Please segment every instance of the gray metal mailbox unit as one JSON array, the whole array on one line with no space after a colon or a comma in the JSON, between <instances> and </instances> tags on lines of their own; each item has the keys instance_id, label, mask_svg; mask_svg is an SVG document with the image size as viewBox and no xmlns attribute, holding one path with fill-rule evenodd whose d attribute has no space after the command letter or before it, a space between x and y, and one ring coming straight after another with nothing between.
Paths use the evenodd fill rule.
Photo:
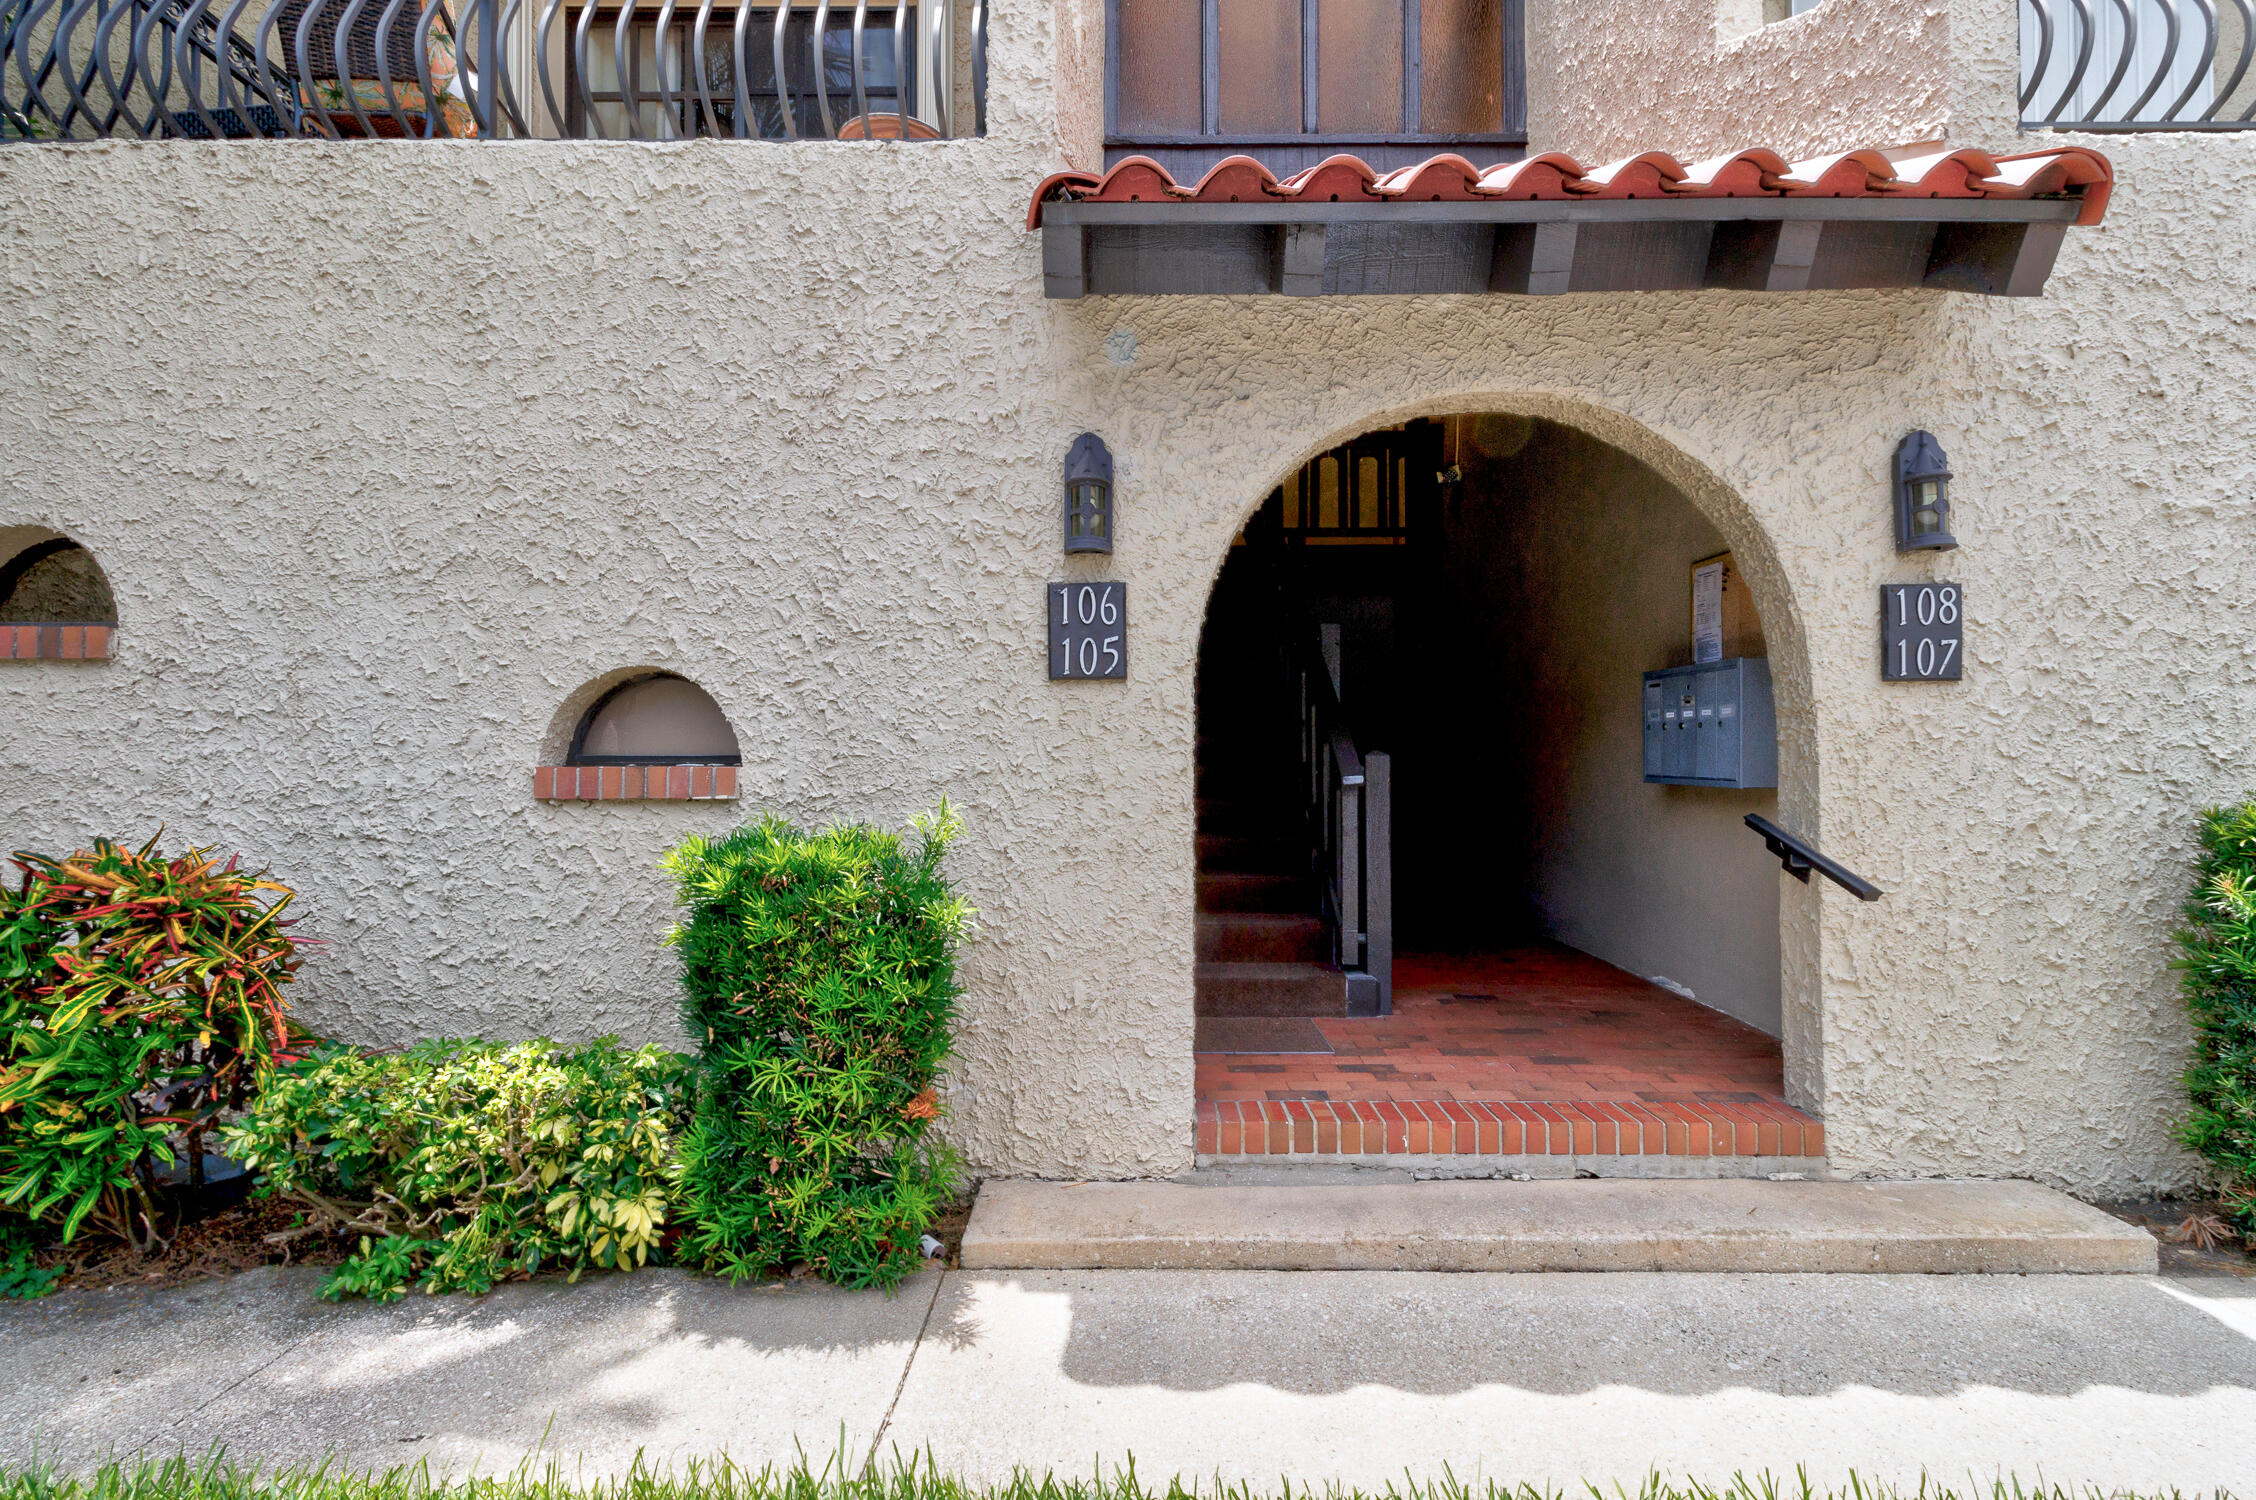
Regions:
<instances>
[{"instance_id":1,"label":"gray metal mailbox unit","mask_svg":"<svg viewBox=\"0 0 2256 1500\"><path fill-rule=\"evenodd\" d=\"M1771 678L1765 658L1740 658L1644 673L1643 720L1644 781L1651 783L1732 788L1769 788L1777 786L1776 730Z\"/></svg>"}]
</instances>

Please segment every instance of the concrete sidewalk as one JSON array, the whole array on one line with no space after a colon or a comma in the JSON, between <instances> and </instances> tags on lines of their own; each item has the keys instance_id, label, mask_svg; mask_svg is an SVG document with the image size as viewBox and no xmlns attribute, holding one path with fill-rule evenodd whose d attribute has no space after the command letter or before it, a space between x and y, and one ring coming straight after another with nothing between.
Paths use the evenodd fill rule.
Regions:
<instances>
[{"instance_id":1,"label":"concrete sidewalk","mask_svg":"<svg viewBox=\"0 0 2256 1500\"><path fill-rule=\"evenodd\" d=\"M1814 1479L2024 1476L2086 1484L2256 1491L2256 1283L2147 1277L1147 1271L928 1273L892 1299L801 1284L740 1288L671 1271L507 1287L487 1297L333 1307L314 1300L318 1272L261 1271L187 1290L74 1294L0 1308L0 1458L88 1461L114 1446L200 1450L218 1441L243 1457L510 1468L535 1446L597 1472L725 1450L750 1464L928 1447L944 1467L988 1479L1021 1465L1081 1473L1134 1456L1140 1473L1382 1483L1408 1473L1561 1483L1809 1467Z\"/></svg>"}]
</instances>

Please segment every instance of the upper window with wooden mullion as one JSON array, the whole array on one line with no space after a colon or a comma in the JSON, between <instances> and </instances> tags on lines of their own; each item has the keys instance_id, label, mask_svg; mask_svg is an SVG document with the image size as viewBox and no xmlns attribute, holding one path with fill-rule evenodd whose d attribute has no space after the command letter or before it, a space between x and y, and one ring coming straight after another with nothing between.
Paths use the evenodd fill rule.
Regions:
<instances>
[{"instance_id":1,"label":"upper window with wooden mullion","mask_svg":"<svg viewBox=\"0 0 2256 1500\"><path fill-rule=\"evenodd\" d=\"M1326 140L1374 142L1518 141L1524 132L1515 34L1507 56L1507 7L1516 21L1520 0L1108 0L1110 64L1106 132L1115 144L1310 144Z\"/></svg>"}]
</instances>

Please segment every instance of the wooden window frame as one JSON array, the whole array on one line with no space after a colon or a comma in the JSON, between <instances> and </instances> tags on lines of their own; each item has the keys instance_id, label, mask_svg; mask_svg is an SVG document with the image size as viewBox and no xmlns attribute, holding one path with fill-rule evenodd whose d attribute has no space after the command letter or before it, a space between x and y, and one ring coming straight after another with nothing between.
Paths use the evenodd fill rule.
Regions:
<instances>
[{"instance_id":1,"label":"wooden window frame","mask_svg":"<svg viewBox=\"0 0 2256 1500\"><path fill-rule=\"evenodd\" d=\"M1108 164L1127 154L1141 152L1161 157L1222 147L1243 148L1284 147L1341 150L1376 147L1522 147L1526 146L1525 0L1499 0L1501 36L1500 129L1494 132L1436 133L1422 130L1421 0L1402 0L1401 106L1400 129L1394 132L1324 131L1320 129L1320 0L1301 0L1301 131L1289 133L1225 132L1221 129L1220 0L1200 0L1200 130L1195 134L1155 132L1122 133L1118 118L1122 40L1118 0L1106 0L1105 137Z\"/></svg>"},{"instance_id":2,"label":"wooden window frame","mask_svg":"<svg viewBox=\"0 0 2256 1500\"><path fill-rule=\"evenodd\" d=\"M1430 504L1439 494L1438 471L1444 431L1437 422L1419 421L1400 428L1368 433L1308 460L1288 481L1292 491L1288 505L1286 484L1274 491L1279 538L1288 546L1361 545L1405 545L1411 534L1413 509ZM1321 465L1338 464L1335 522L1324 525L1317 500L1322 493ZM1374 485L1366 486L1361 470L1365 460L1375 461ZM1362 519L1366 508L1373 512L1371 524Z\"/></svg>"}]
</instances>

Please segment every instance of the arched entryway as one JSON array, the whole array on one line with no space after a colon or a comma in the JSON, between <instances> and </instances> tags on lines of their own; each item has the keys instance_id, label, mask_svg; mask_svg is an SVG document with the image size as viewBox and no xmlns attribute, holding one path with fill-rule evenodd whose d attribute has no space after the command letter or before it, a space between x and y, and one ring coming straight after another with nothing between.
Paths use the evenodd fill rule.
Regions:
<instances>
[{"instance_id":1,"label":"arched entryway","mask_svg":"<svg viewBox=\"0 0 2256 1500\"><path fill-rule=\"evenodd\" d=\"M1246 521L1216 579L1199 650L1198 1074L1201 1154L1496 1157L1498 1166L1629 1172L1800 1170L1824 1153L1814 1091L1788 1085L1788 1050L1814 1044L1814 1028L1783 983L1779 873L1745 816L1794 821L1809 756L1790 731L1807 692L1770 560L1737 516L1715 514L1643 458L1560 414L1471 410L1392 424L1330 447L1291 472ZM1680 705L1699 756L1670 760Z\"/></svg>"}]
</instances>

